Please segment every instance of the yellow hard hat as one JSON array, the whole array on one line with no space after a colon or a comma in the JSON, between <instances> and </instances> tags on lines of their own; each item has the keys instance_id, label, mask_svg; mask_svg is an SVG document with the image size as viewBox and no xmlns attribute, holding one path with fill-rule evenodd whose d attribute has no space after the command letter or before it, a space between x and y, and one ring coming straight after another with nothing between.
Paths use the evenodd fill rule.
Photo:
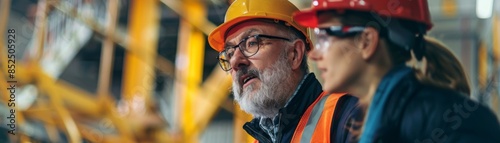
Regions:
<instances>
[{"instance_id":1,"label":"yellow hard hat","mask_svg":"<svg viewBox=\"0 0 500 143\"><path fill-rule=\"evenodd\" d=\"M306 39L307 44L309 44L309 48L312 48L312 43L308 36L308 31L306 27L301 26L293 20L292 14L299 10L296 6L287 0L235 0L229 7L226 13L224 23L220 25L214 30L209 34L208 39L210 46L217 51L220 52L224 50L224 46L226 35L227 30L233 26L241 22L252 19L260 19L262 18L275 20L279 20L283 21L292 26L303 34Z\"/></svg>"}]
</instances>

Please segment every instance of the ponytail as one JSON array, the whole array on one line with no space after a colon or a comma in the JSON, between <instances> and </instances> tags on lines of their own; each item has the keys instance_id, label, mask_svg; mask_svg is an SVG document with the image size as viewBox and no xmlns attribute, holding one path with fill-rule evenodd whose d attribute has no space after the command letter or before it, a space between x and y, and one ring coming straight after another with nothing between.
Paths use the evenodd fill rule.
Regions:
<instances>
[{"instance_id":1,"label":"ponytail","mask_svg":"<svg viewBox=\"0 0 500 143\"><path fill-rule=\"evenodd\" d=\"M411 59L414 61L407 63L411 66L416 70L416 75L417 79L423 83L445 88L451 89L462 93L470 97L471 92L467 76L459 60L454 55L444 44L437 40L428 36L424 37L425 43L425 48L424 57L420 63L421 65L415 62L415 58Z\"/></svg>"}]
</instances>

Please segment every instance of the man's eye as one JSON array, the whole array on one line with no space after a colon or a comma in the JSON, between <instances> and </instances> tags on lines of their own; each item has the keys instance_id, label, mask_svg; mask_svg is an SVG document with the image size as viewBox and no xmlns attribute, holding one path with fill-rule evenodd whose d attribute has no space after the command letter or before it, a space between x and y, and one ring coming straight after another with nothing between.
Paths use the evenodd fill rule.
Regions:
<instances>
[{"instance_id":1,"label":"man's eye","mask_svg":"<svg viewBox=\"0 0 500 143\"><path fill-rule=\"evenodd\" d=\"M248 42L247 43L247 47L250 47L257 46L258 42L256 41L250 41Z\"/></svg>"}]
</instances>

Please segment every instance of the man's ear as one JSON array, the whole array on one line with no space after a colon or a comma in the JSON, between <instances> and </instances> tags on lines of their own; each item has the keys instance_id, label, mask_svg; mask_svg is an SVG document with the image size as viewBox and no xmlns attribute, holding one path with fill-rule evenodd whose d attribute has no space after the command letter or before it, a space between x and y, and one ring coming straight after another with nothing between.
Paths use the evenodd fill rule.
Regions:
<instances>
[{"instance_id":1,"label":"man's ear","mask_svg":"<svg viewBox=\"0 0 500 143\"><path fill-rule=\"evenodd\" d=\"M368 60L372 58L374 55L378 47L378 43L380 36L379 38L379 33L376 29L371 27L367 27L359 37L360 43L359 47L361 51L361 55L364 60Z\"/></svg>"},{"instance_id":2,"label":"man's ear","mask_svg":"<svg viewBox=\"0 0 500 143\"><path fill-rule=\"evenodd\" d=\"M293 70L299 69L302 61L304 57L305 49L305 42L301 39L297 39L293 41L293 46L291 50L290 49L288 56L289 54L289 59L291 59L291 63L292 69Z\"/></svg>"}]
</instances>

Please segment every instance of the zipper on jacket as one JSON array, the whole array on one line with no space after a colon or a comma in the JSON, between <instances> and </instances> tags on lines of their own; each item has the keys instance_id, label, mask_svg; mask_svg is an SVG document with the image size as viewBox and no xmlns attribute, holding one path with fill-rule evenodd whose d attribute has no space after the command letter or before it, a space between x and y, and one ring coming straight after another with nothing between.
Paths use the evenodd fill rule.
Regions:
<instances>
[{"instance_id":1,"label":"zipper on jacket","mask_svg":"<svg viewBox=\"0 0 500 143\"><path fill-rule=\"evenodd\" d=\"M245 124L244 127L244 129L246 129L248 133L256 139L260 141L262 141L260 140L264 141L264 143L272 143L272 141L265 136L258 132L247 124Z\"/></svg>"},{"instance_id":2,"label":"zipper on jacket","mask_svg":"<svg viewBox=\"0 0 500 143\"><path fill-rule=\"evenodd\" d=\"M282 125L281 118L282 120L282 113L280 112L278 116L278 132L277 134L279 135L276 135L276 143L280 143L282 139L282 132L283 128L281 127Z\"/></svg>"}]
</instances>

